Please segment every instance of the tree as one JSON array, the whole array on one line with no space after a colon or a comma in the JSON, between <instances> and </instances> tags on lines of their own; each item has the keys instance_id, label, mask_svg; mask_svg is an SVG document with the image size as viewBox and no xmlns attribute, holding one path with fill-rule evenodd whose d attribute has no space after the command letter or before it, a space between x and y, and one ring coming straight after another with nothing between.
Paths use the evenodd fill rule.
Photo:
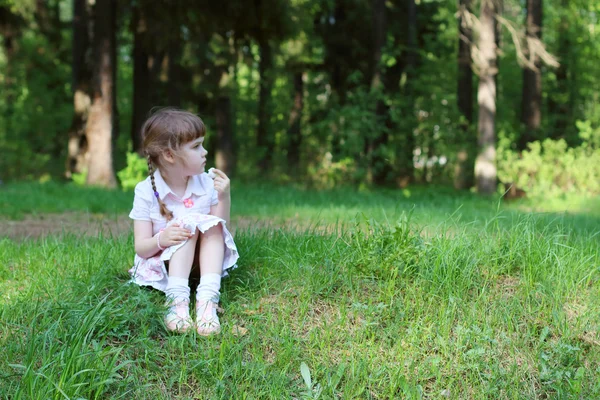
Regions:
<instances>
[{"instance_id":1,"label":"tree","mask_svg":"<svg viewBox=\"0 0 600 400\"><path fill-rule=\"evenodd\" d=\"M89 31L90 25L90 12L88 0L74 0L73 4L72 39L72 68L73 116L71 126L68 132L68 143L65 176L70 179L74 173L82 173L86 168L88 161L88 145L85 130L91 103L90 95L92 72L89 59L90 43Z\"/></svg>"},{"instance_id":2,"label":"tree","mask_svg":"<svg viewBox=\"0 0 600 400\"><path fill-rule=\"evenodd\" d=\"M414 128L416 124L415 111L416 88L415 87L419 57L418 31L419 27L417 23L418 14L417 7L415 0L407 0L407 17L406 26L407 48L405 57L404 84L401 84L401 94L404 98L404 110L403 114L409 122L404 131L404 140L401 141L400 151L403 153L399 157L401 161L398 170L398 176L396 180L398 186L404 187L411 183L415 180L415 174L413 158L413 154L415 147L415 141Z\"/></svg>"},{"instance_id":3,"label":"tree","mask_svg":"<svg viewBox=\"0 0 600 400\"><path fill-rule=\"evenodd\" d=\"M293 85L294 89L293 96L293 105L289 117L288 126L288 151L289 169L290 173L298 174L298 169L300 162L300 149L302 141L301 126L302 115L304 106L304 80L305 74L300 70L293 72Z\"/></svg>"},{"instance_id":4,"label":"tree","mask_svg":"<svg viewBox=\"0 0 600 400\"><path fill-rule=\"evenodd\" d=\"M263 174L271 168L272 157L275 147L275 139L270 129L271 105L270 101L274 80L274 50L280 42L293 32L294 25L290 10L286 1L280 0L254 0L254 7L250 8L251 14L251 25L248 30L249 34L256 42L258 46L260 57L258 69L259 79L258 107L257 114L258 121L257 132L257 146L261 156L258 167Z\"/></svg>"},{"instance_id":5,"label":"tree","mask_svg":"<svg viewBox=\"0 0 600 400\"><path fill-rule=\"evenodd\" d=\"M376 113L379 118L385 119L387 114L387 109L381 98L383 92L382 87L382 73L381 62L382 50L386 40L386 31L387 17L385 0L372 0L372 38L370 74L370 87L371 93L377 97ZM365 151L367 163L367 182L370 183L376 182L382 184L385 180L386 171L383 165L377 166L377 164L384 164L379 156L383 147L387 141L387 132L378 132L377 136L373 137L365 136Z\"/></svg>"},{"instance_id":6,"label":"tree","mask_svg":"<svg viewBox=\"0 0 600 400\"><path fill-rule=\"evenodd\" d=\"M523 71L522 110L521 120L525 125L525 131L520 137L518 145L520 150L524 150L528 142L535 140L542 120L542 84L541 59L537 50L541 46L542 30L542 0L527 0L526 35L527 46L526 47L526 55L529 59L529 63L524 66Z\"/></svg>"},{"instance_id":7,"label":"tree","mask_svg":"<svg viewBox=\"0 0 600 400\"><path fill-rule=\"evenodd\" d=\"M560 0L561 18L557 28L558 32L557 36L558 40L557 52L561 60L560 65L555 72L555 77L554 88L548 97L548 108L551 120L550 137L555 139L562 138L570 142L569 127L573 122L573 117L574 109L576 109L574 95L577 85L574 78L577 74L572 70L577 58L572 30L575 23L567 17L570 9L573 5L569 4L569 0Z\"/></svg>"},{"instance_id":8,"label":"tree","mask_svg":"<svg viewBox=\"0 0 600 400\"><path fill-rule=\"evenodd\" d=\"M13 113L14 91L15 80L14 75L14 60L17 50L17 41L25 24L25 20L19 15L12 12L11 4L0 6L0 34L2 37L2 49L7 60L7 64L4 73L4 84L3 91L6 97L6 106L4 111L6 115L6 132L12 129L10 125L11 117Z\"/></svg>"},{"instance_id":9,"label":"tree","mask_svg":"<svg viewBox=\"0 0 600 400\"><path fill-rule=\"evenodd\" d=\"M260 78L258 98L258 107L257 146L262 155L258 166L261 172L265 172L269 169L274 148L274 139L269 131L270 105L271 92L273 83L273 57L271 44L269 38L262 31L258 36L258 44L260 55L259 67L258 68Z\"/></svg>"},{"instance_id":10,"label":"tree","mask_svg":"<svg viewBox=\"0 0 600 400\"><path fill-rule=\"evenodd\" d=\"M133 8L132 17L133 43L133 94L132 113L131 136L133 150L141 154L142 146L141 128L152 107L152 98L151 94L152 84L151 74L149 64L151 57L147 48L150 39L148 21L145 15L145 10L141 3L136 3Z\"/></svg>"},{"instance_id":11,"label":"tree","mask_svg":"<svg viewBox=\"0 0 600 400\"><path fill-rule=\"evenodd\" d=\"M471 65L472 56L471 49L473 37L470 19L471 13L471 0L460 0L459 9L459 31L457 60L458 62L458 79L457 92L458 106L460 113L464 118L464 123L461 125L466 137L473 118L473 73ZM454 185L456 189L466 189L472 185L472 174L469 167L473 165L468 148L460 148L457 154L457 161L454 173Z\"/></svg>"},{"instance_id":12,"label":"tree","mask_svg":"<svg viewBox=\"0 0 600 400\"><path fill-rule=\"evenodd\" d=\"M491 194L495 192L497 183L497 172L495 162L496 150L495 145L496 141L495 130L496 102L496 86L495 77L497 73L496 59L497 61L496 33L494 20L497 8L496 0L481 0L480 24L478 45L477 66L479 74L478 97L479 116L478 123L478 153L475 163L475 175L477 191L483 194Z\"/></svg>"},{"instance_id":13,"label":"tree","mask_svg":"<svg viewBox=\"0 0 600 400\"><path fill-rule=\"evenodd\" d=\"M87 185L97 185L105 187L116 187L116 182L112 160L112 142L114 121L115 83L115 44L116 0L97 0L94 7L94 27L93 48L95 62L93 76L92 102L86 127L86 135L90 153L88 165L87 180Z\"/></svg>"}]
</instances>

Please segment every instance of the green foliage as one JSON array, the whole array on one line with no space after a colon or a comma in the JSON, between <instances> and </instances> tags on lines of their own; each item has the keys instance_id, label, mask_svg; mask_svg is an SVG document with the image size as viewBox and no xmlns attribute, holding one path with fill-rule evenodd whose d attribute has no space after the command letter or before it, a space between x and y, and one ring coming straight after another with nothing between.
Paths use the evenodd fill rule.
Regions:
<instances>
[{"instance_id":1,"label":"green foliage","mask_svg":"<svg viewBox=\"0 0 600 400\"><path fill-rule=\"evenodd\" d=\"M117 175L121 183L121 186L124 191L130 191L135 188L136 184L144 180L148 175L148 167L147 160L134 152L127 152L126 161L127 164L125 168L117 172Z\"/></svg>"},{"instance_id":2,"label":"green foliage","mask_svg":"<svg viewBox=\"0 0 600 400\"><path fill-rule=\"evenodd\" d=\"M86 185L87 177L87 168L84 168L81 172L72 174L72 181L75 185L80 186L84 186Z\"/></svg>"},{"instance_id":3,"label":"green foliage","mask_svg":"<svg viewBox=\"0 0 600 400\"><path fill-rule=\"evenodd\" d=\"M583 143L576 147L569 147L564 139L556 140L547 139L530 143L527 149L520 154L510 149L510 141L505 138L500 140L498 155L498 178L507 185L513 184L527 192L529 196L538 197L558 196L562 193L596 195L600 194L600 147L596 144L598 139L597 130L593 130L589 124L583 122L579 124L582 134Z\"/></svg>"},{"instance_id":4,"label":"green foliage","mask_svg":"<svg viewBox=\"0 0 600 400\"><path fill-rule=\"evenodd\" d=\"M377 183L394 184L408 166L415 166L414 177L419 182L450 183L460 150L472 154L476 143L476 121L465 128L456 104L458 26L456 2L433 0L417 2L417 50L407 48L407 2L386 2L387 24L379 61L373 49L373 4L364 1L270 0L251 7L234 0L223 6L203 2L187 7L171 7L164 0L159 8L151 1L125 2L119 7L117 65L118 134L113 143L115 170L122 169L124 188L131 184L140 170L125 159L130 145L134 72L133 61L132 5L144 10L151 33L146 50L152 60L150 104L161 107L179 99L181 107L200 113L208 127L209 158L214 156L215 101L225 94L230 100L237 177L252 179L260 177L256 166L265 154L257 148L256 135L260 53L258 43L270 42L274 63L266 75L273 84L269 95L267 132L274 146L270 177L286 182L292 175L317 187L328 188L344 184L361 185L375 175ZM52 15L60 15L60 24L42 24L35 0L4 0L0 6L16 32L13 55L0 50L0 180L35 179L42 175L63 176L67 133L72 116L71 69L71 3L63 0L45 2ZM570 159L582 159L581 164L597 162L593 152L578 147L582 141L598 148L600 52L598 4L584 0L556 1L544 4L543 38L547 49L561 61L561 68L543 68L543 98L542 129L536 133L541 147L528 150L518 166L510 165L517 155L506 154L507 160L499 160L503 180L526 180L526 187L548 186L534 181L556 181L553 187L537 190L555 193L565 187L574 192L594 192L583 180L596 178L595 174L571 171L558 178L534 162L535 156L554 166L553 155L565 156L557 164L566 166ZM506 28L502 28L497 94L497 127L514 133L510 140L518 141L522 69L517 60L515 47ZM288 164L290 116L294 103L294 74L304 74L299 170ZM524 2L508 0L502 16L519 27L524 16ZM381 73L382 91L371 90L371 78L376 67ZM178 81L170 82L167 59L178 65ZM552 146L545 138L566 140L567 148ZM181 45L177 55L165 54L175 40ZM415 56L415 70L408 71L409 55ZM511 146L502 142L499 155ZM406 147L414 144L414 156ZM75 177L84 183L85 174ZM520 177L520 168L529 172Z\"/></svg>"},{"instance_id":5,"label":"green foliage","mask_svg":"<svg viewBox=\"0 0 600 400\"><path fill-rule=\"evenodd\" d=\"M333 162L331 153L326 153L318 164L308 166L308 173L311 185L319 189L330 189L336 187L340 187L345 185L349 185L356 182L356 164L353 158L345 158L336 162Z\"/></svg>"},{"instance_id":6,"label":"green foliage","mask_svg":"<svg viewBox=\"0 0 600 400\"><path fill-rule=\"evenodd\" d=\"M411 227L410 220L410 215L400 219L394 227L389 227L372 220L368 221L365 234L358 228L353 234L353 244L359 256L356 260L356 270L365 276L393 281L397 279L410 279L418 270L419 261L425 257L425 247L424 240L419 236L419 232L414 232Z\"/></svg>"},{"instance_id":7,"label":"green foliage","mask_svg":"<svg viewBox=\"0 0 600 400\"><path fill-rule=\"evenodd\" d=\"M3 180L15 179L33 179L49 171L55 176L62 175L66 148L66 134L71 120L72 106L70 95L70 66L64 61L65 50L62 46L57 48L42 34L34 30L26 30L19 40L17 50L10 61L0 59L2 94L0 101L0 176Z\"/></svg>"}]
</instances>

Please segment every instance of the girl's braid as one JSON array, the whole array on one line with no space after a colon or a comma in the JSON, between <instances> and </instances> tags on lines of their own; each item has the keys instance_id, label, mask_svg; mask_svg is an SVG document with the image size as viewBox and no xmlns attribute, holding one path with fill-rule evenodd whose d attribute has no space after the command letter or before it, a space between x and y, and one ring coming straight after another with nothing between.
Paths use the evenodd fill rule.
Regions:
<instances>
[{"instance_id":1,"label":"girl's braid","mask_svg":"<svg viewBox=\"0 0 600 400\"><path fill-rule=\"evenodd\" d=\"M160 198L159 194L156 188L154 174L154 168L151 159L150 155L147 156L148 171L151 181L153 191L156 198L158 202L160 207L160 211L161 215L165 217L169 222L173 218L173 214L166 206Z\"/></svg>"}]
</instances>

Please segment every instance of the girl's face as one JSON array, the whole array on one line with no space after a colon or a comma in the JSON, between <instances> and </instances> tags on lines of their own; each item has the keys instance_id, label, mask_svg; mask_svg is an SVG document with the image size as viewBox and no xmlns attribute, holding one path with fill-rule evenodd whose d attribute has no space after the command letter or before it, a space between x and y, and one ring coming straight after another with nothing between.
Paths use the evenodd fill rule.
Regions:
<instances>
[{"instance_id":1,"label":"girl's face","mask_svg":"<svg viewBox=\"0 0 600 400\"><path fill-rule=\"evenodd\" d=\"M183 145L179 151L179 155L181 158L180 166L184 169L184 174L188 176L197 175L203 173L205 169L207 151L203 148L204 136L194 140Z\"/></svg>"}]
</instances>

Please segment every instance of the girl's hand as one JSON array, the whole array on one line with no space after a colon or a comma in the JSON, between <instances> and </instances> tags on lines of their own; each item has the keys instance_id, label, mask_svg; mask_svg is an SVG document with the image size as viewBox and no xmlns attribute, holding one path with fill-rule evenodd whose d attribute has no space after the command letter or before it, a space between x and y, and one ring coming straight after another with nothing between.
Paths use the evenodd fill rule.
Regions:
<instances>
[{"instance_id":1,"label":"girl's hand","mask_svg":"<svg viewBox=\"0 0 600 400\"><path fill-rule=\"evenodd\" d=\"M159 238L159 243L161 247L166 248L175 245L179 244L190 238L192 236L192 232L187 229L180 227L179 224L174 224L169 226L162 231Z\"/></svg>"},{"instance_id":2,"label":"girl's hand","mask_svg":"<svg viewBox=\"0 0 600 400\"><path fill-rule=\"evenodd\" d=\"M224 199L230 197L230 181L226 174L222 171L217 168L212 169L216 176L214 180L214 186L216 191L217 189L219 199Z\"/></svg>"}]
</instances>

